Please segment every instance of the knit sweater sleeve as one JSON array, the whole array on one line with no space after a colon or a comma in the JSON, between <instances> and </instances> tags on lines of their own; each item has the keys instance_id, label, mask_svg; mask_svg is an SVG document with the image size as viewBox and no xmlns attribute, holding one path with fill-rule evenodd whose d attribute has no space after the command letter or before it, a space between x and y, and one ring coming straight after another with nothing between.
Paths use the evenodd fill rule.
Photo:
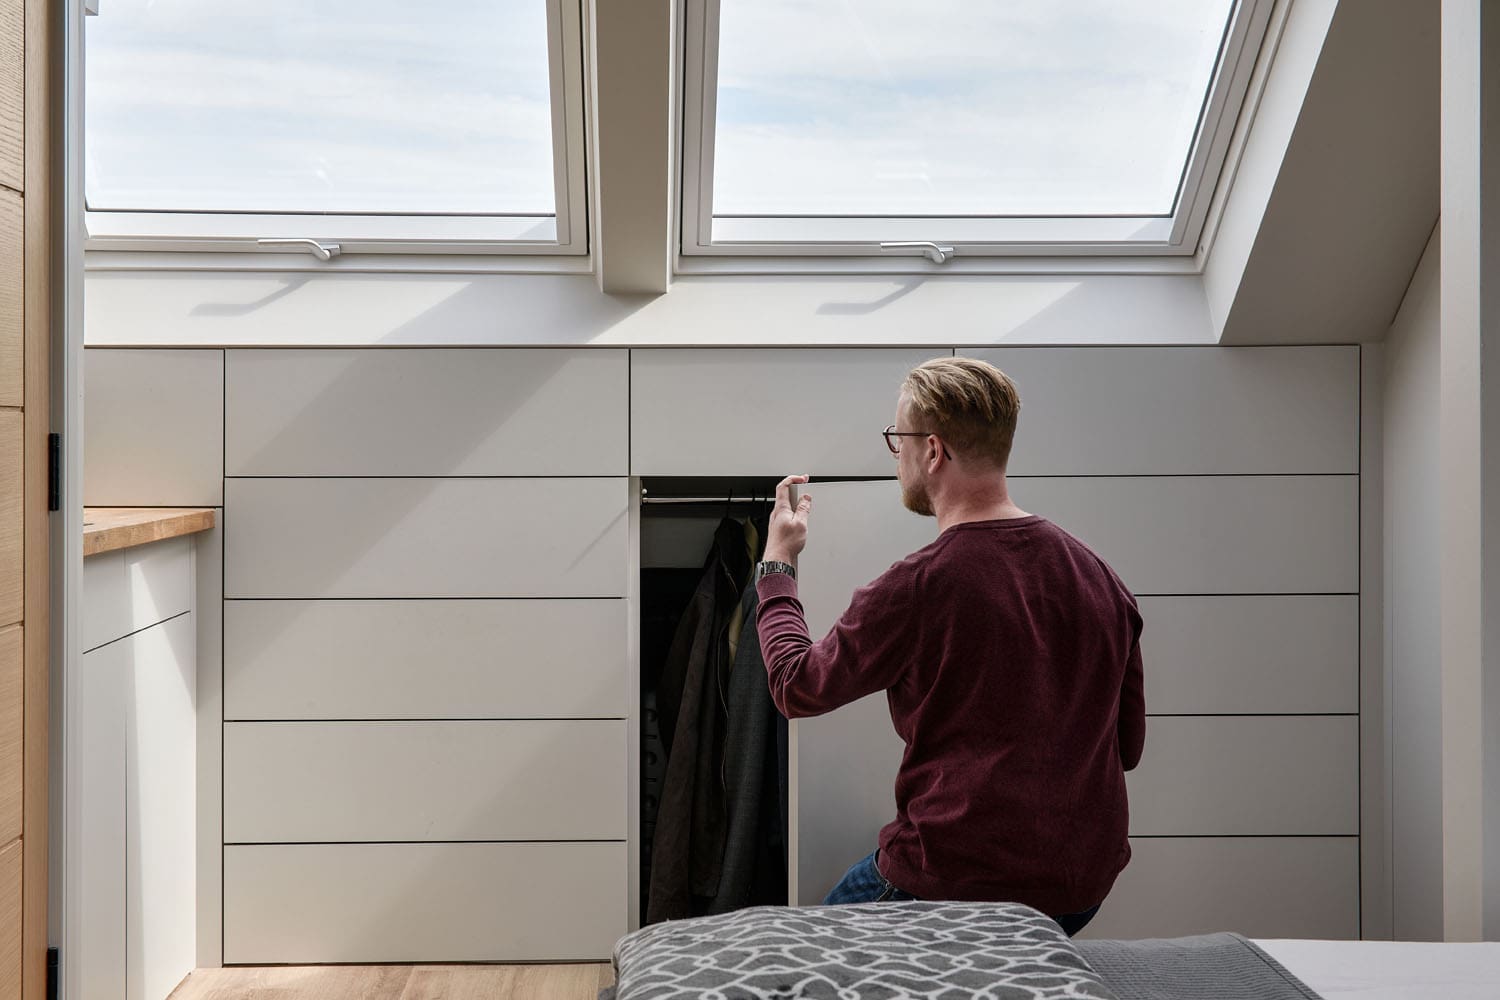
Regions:
<instances>
[{"instance_id":1,"label":"knit sweater sleeve","mask_svg":"<svg viewBox=\"0 0 1500 1000\"><path fill-rule=\"evenodd\" d=\"M907 667L917 624L914 619L913 580L908 568L899 564L856 593L848 609L824 638L815 642L810 636L794 578L784 574L769 574L758 583L759 606L757 624L771 695L779 710L790 719L824 714L867 695L894 686Z\"/></svg>"}]
</instances>

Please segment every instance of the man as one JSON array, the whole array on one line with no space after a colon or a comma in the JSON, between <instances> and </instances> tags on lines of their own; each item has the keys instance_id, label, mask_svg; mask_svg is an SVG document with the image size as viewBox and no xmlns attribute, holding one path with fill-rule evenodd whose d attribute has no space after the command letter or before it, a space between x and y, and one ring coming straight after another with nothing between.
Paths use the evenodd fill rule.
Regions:
<instances>
[{"instance_id":1,"label":"man","mask_svg":"<svg viewBox=\"0 0 1500 1000\"><path fill-rule=\"evenodd\" d=\"M797 596L795 561L805 545L812 497L790 504L790 486L808 479L791 475L779 485L763 562L757 569L758 629L773 699L787 718L818 716L879 690L886 691L895 729L907 744L895 787L897 817L880 832L877 852L854 865L824 903L916 898L1023 902L1050 914L1071 936L1088 924L1130 858L1125 772L1138 764L1144 744L1145 715L1139 637L1143 626L1134 597L1104 561L1060 527L1018 508L1008 493L1006 471L1021 403L1012 380L991 364L964 358L939 358L913 369L900 388L895 424L886 432L907 509L937 519L940 536L855 593L851 605L826 637L813 643Z\"/></svg>"}]
</instances>

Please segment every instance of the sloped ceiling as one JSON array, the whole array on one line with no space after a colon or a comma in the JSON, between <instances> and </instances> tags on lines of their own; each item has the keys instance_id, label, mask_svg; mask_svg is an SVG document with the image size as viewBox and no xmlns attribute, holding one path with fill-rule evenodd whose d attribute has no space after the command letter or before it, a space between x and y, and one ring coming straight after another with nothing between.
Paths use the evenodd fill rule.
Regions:
<instances>
[{"instance_id":1,"label":"sloped ceiling","mask_svg":"<svg viewBox=\"0 0 1500 1000\"><path fill-rule=\"evenodd\" d=\"M1439 214L1439 4L1434 0L1342 0L1334 11L1293 128L1247 254L1224 253L1235 265L1234 276L1204 274L1221 285L1214 317L1221 343L1321 343L1372 340L1385 336ZM1228 211L1244 207L1233 205L1242 192L1232 191ZM1217 245L1209 254L1208 272L1216 265ZM1245 154L1252 155L1258 121Z\"/></svg>"}]
</instances>

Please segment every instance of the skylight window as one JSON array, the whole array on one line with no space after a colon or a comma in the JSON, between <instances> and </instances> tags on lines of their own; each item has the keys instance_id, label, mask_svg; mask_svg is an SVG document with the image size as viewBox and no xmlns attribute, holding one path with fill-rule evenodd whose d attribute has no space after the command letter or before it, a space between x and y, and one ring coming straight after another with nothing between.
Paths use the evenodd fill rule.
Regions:
<instances>
[{"instance_id":1,"label":"skylight window","mask_svg":"<svg viewBox=\"0 0 1500 1000\"><path fill-rule=\"evenodd\" d=\"M1051 0L998 3L965 0L690 0L685 84L684 251L689 254L880 253L880 242L925 241L957 246L958 255L1018 253L1192 253L1271 5L1255 0Z\"/></svg>"},{"instance_id":2,"label":"skylight window","mask_svg":"<svg viewBox=\"0 0 1500 1000\"><path fill-rule=\"evenodd\" d=\"M86 24L86 195L90 235L97 240L163 237L210 240L305 239L342 243L344 251L419 250L456 242L461 250L583 252L582 92L577 0L492 0L481 4L413 3L403 0L111 0Z\"/></svg>"}]
</instances>

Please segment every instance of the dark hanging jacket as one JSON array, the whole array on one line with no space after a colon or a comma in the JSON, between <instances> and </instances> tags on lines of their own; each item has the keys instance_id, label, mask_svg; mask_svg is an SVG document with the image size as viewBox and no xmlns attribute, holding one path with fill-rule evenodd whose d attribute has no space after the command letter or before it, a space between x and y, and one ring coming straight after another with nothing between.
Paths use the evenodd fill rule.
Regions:
<instances>
[{"instance_id":1,"label":"dark hanging jacket","mask_svg":"<svg viewBox=\"0 0 1500 1000\"><path fill-rule=\"evenodd\" d=\"M720 524L700 582L675 634L658 686L658 711L667 758L653 842L646 922L687 917L702 909L693 899L718 895L728 823L723 753L727 716L727 687L731 666L727 631L752 567L743 525L726 517ZM752 628L746 627L741 637L748 639Z\"/></svg>"},{"instance_id":2,"label":"dark hanging jacket","mask_svg":"<svg viewBox=\"0 0 1500 1000\"><path fill-rule=\"evenodd\" d=\"M784 905L787 901L787 876L784 827L782 820L784 746L778 753L778 734L784 742L786 729L772 700L755 623L758 601L755 588L747 587L741 601L744 624L727 686L728 715L723 755L727 823L718 891L703 903L704 913L721 913L754 905Z\"/></svg>"}]
</instances>

